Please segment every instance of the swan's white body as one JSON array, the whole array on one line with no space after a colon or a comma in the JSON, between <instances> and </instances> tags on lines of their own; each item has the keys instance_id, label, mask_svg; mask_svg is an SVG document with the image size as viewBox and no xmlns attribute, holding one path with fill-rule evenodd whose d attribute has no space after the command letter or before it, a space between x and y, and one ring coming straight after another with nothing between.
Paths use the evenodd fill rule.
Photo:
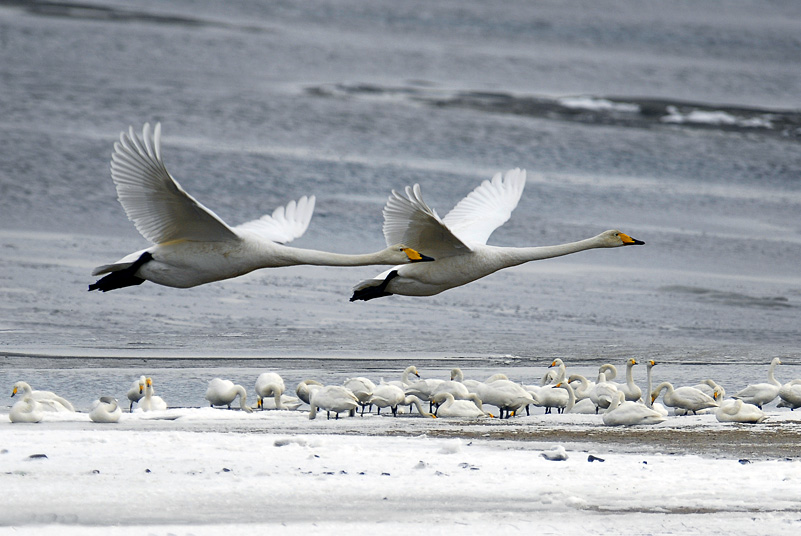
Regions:
<instances>
[{"instance_id":1,"label":"swan's white body","mask_svg":"<svg viewBox=\"0 0 801 536\"><path fill-rule=\"evenodd\" d=\"M247 404L247 395L246 390L243 386L235 384L231 381L218 378L214 378L209 382L207 390L205 394L205 399L210 402L211 406L227 406L229 410L233 401L239 396L241 409L247 412L254 411Z\"/></svg>"},{"instance_id":2,"label":"swan's white body","mask_svg":"<svg viewBox=\"0 0 801 536\"><path fill-rule=\"evenodd\" d=\"M614 399L608 409L603 413L603 421L606 426L614 426L651 425L663 422L667 419L656 411L640 403L626 400L624 392L618 392L618 397Z\"/></svg>"},{"instance_id":3,"label":"swan's white body","mask_svg":"<svg viewBox=\"0 0 801 536\"><path fill-rule=\"evenodd\" d=\"M17 393L21 393L23 398L29 396L34 400L39 403L39 411L66 412L75 412L74 407L68 400L52 392L47 391L33 390L27 382L19 381L13 385L11 397L14 397Z\"/></svg>"},{"instance_id":4,"label":"swan's white body","mask_svg":"<svg viewBox=\"0 0 801 536\"><path fill-rule=\"evenodd\" d=\"M717 407L719 403L715 399L692 387L686 386L674 388L672 384L668 382L661 382L654 390L651 395L652 404L664 389L665 391L663 399L666 406L684 410L690 412L696 413L703 409Z\"/></svg>"},{"instance_id":5,"label":"swan's white body","mask_svg":"<svg viewBox=\"0 0 801 536\"><path fill-rule=\"evenodd\" d=\"M375 383L367 377L355 377L346 379L343 386L351 391L357 398L362 408L362 414L365 407L371 405L369 401L376 387ZM402 391L404 390L399 385L394 385Z\"/></svg>"},{"instance_id":6,"label":"swan's white body","mask_svg":"<svg viewBox=\"0 0 801 536\"><path fill-rule=\"evenodd\" d=\"M152 379L150 377L146 378L145 391L145 395L139 403L139 407L141 410L146 412L151 411L162 411L167 409L167 403L159 396L155 395Z\"/></svg>"},{"instance_id":7,"label":"swan's white body","mask_svg":"<svg viewBox=\"0 0 801 536\"><path fill-rule=\"evenodd\" d=\"M761 409L762 406L771 402L778 396L782 385L779 381L775 379L774 372L777 365L781 364L780 358L773 358L770 364L768 374L768 382L748 385L748 386L734 395L733 398L743 400L743 401L754 405Z\"/></svg>"},{"instance_id":8,"label":"swan's white body","mask_svg":"<svg viewBox=\"0 0 801 536\"><path fill-rule=\"evenodd\" d=\"M549 451L544 451L540 453L540 456L550 461L564 461L568 459L568 455L564 446L558 445L553 448Z\"/></svg>"},{"instance_id":9,"label":"swan's white body","mask_svg":"<svg viewBox=\"0 0 801 536\"><path fill-rule=\"evenodd\" d=\"M97 267L91 275L110 274L88 288L106 291L139 284L146 280L169 287L186 288L239 276L261 268L298 265L361 266L379 264L392 265L431 259L401 245L389 247L379 252L361 255L347 255L288 247L283 245L303 235L309 224L314 208L315 198L305 196L259 219L234 227L228 226L222 219L191 196L170 175L162 160L160 144L160 123L151 131L149 124L144 124L141 140L131 127L114 146L111 169L119 200L128 216L142 236L155 245L126 256L114 263Z\"/></svg>"},{"instance_id":10,"label":"swan's white body","mask_svg":"<svg viewBox=\"0 0 801 536\"><path fill-rule=\"evenodd\" d=\"M13 423L37 423L42 421L43 417L43 410L42 406L29 392L22 396L21 400L17 401L12 407L9 413L9 420Z\"/></svg>"},{"instance_id":11,"label":"swan's white body","mask_svg":"<svg viewBox=\"0 0 801 536\"><path fill-rule=\"evenodd\" d=\"M438 394L434 400L438 405L436 416L440 418L456 417L461 418L479 418L486 417L491 415L485 412L476 402L469 400L456 400L450 392L443 392Z\"/></svg>"},{"instance_id":12,"label":"swan's white body","mask_svg":"<svg viewBox=\"0 0 801 536\"><path fill-rule=\"evenodd\" d=\"M617 231L607 231L590 239L554 246L522 248L487 246L486 242L494 230L509 219L521 196L526 180L525 170L514 169L502 174L498 173L489 181L485 181L462 200L443 219L424 202L419 184L405 188L406 197L393 191L384 209L384 234L388 244L400 241L433 256L437 261L416 266L396 266L374 278L363 281L355 286L351 301L364 300L395 294L410 296L432 296L451 288L464 285L502 269L532 261L556 257L594 248L606 248L643 243Z\"/></svg>"},{"instance_id":13,"label":"swan's white body","mask_svg":"<svg viewBox=\"0 0 801 536\"><path fill-rule=\"evenodd\" d=\"M715 411L715 414L718 421L723 422L754 423L759 423L764 421L768 417L763 411L753 404L746 403L739 399L728 399L723 401Z\"/></svg>"},{"instance_id":14,"label":"swan's white body","mask_svg":"<svg viewBox=\"0 0 801 536\"><path fill-rule=\"evenodd\" d=\"M116 399L112 397L108 397L104 396L94 402L89 413L89 417L93 422L102 423L117 423L121 419L122 411Z\"/></svg>"},{"instance_id":15,"label":"swan's white body","mask_svg":"<svg viewBox=\"0 0 801 536\"><path fill-rule=\"evenodd\" d=\"M406 368L403 372L401 376L401 380L395 380L387 382L380 382L383 383L387 383L396 385L402 388L402 389L406 389L412 385L413 381L409 378L412 375L419 379L420 377L419 373L415 365L411 365Z\"/></svg>"},{"instance_id":16,"label":"swan's white body","mask_svg":"<svg viewBox=\"0 0 801 536\"><path fill-rule=\"evenodd\" d=\"M792 410L801 406L801 379L796 379L784 384L780 389L779 394L780 398L782 399L776 407L788 407Z\"/></svg>"},{"instance_id":17,"label":"swan's white body","mask_svg":"<svg viewBox=\"0 0 801 536\"><path fill-rule=\"evenodd\" d=\"M594 388L590 391L589 396L590 399L596 407L596 412L601 408L605 409L609 407L613 401L617 398L619 392L616 383L609 381L607 381L605 372L600 372L599 375L598 380Z\"/></svg>"},{"instance_id":18,"label":"swan's white body","mask_svg":"<svg viewBox=\"0 0 801 536\"><path fill-rule=\"evenodd\" d=\"M479 383L476 387L475 393L481 400L483 404L488 404L499 408L499 415L502 419L505 413L507 417L512 414L516 414L523 408L534 403L534 399L530 393L519 384L507 379L505 380L500 379L486 383Z\"/></svg>"},{"instance_id":19,"label":"swan's white body","mask_svg":"<svg viewBox=\"0 0 801 536\"><path fill-rule=\"evenodd\" d=\"M346 412L353 416L359 404L358 400L354 394L346 388L341 386L323 386L311 391L309 419L315 419L318 410L324 410L328 412L328 418L333 411L338 419L339 413Z\"/></svg>"},{"instance_id":20,"label":"swan's white body","mask_svg":"<svg viewBox=\"0 0 801 536\"><path fill-rule=\"evenodd\" d=\"M258 375L255 385L255 389L257 397L257 406L262 409L265 409L264 398L273 398L272 409L291 409L283 404L283 394L286 389L285 384L282 378L279 374L272 372L266 372Z\"/></svg>"},{"instance_id":21,"label":"swan's white body","mask_svg":"<svg viewBox=\"0 0 801 536\"><path fill-rule=\"evenodd\" d=\"M391 408L393 415L397 415L397 409L398 405L402 405L406 399L406 395L403 389L395 385L385 384L380 384L374 388L372 393L368 399L368 403L377 406L379 415L382 408Z\"/></svg>"},{"instance_id":22,"label":"swan's white body","mask_svg":"<svg viewBox=\"0 0 801 536\"><path fill-rule=\"evenodd\" d=\"M127 393L127 397L130 402L129 411L132 411L132 407L134 403L138 402L144 397L144 393L146 382L146 378L143 374L137 381L135 379Z\"/></svg>"}]
</instances>

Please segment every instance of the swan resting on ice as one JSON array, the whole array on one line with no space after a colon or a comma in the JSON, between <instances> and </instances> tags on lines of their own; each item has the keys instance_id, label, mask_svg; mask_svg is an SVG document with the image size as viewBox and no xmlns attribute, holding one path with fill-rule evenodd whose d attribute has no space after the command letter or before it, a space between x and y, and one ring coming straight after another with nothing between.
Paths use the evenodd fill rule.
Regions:
<instances>
[{"instance_id":1,"label":"swan resting on ice","mask_svg":"<svg viewBox=\"0 0 801 536\"><path fill-rule=\"evenodd\" d=\"M118 423L122 414L122 410L118 404L117 400L113 397L107 396L103 396L94 402L89 413L89 417L93 422L100 423Z\"/></svg>"}]
</instances>

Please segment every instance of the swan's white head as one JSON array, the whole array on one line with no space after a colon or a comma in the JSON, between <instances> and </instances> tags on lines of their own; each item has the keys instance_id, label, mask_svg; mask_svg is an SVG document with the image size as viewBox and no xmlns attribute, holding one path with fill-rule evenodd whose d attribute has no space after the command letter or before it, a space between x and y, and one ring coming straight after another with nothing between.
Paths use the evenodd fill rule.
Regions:
<instances>
[{"instance_id":1,"label":"swan's white head","mask_svg":"<svg viewBox=\"0 0 801 536\"><path fill-rule=\"evenodd\" d=\"M632 245L644 245L643 241L635 239L628 235L618 230L608 230L595 237L599 242L599 247L616 247Z\"/></svg>"},{"instance_id":2,"label":"swan's white head","mask_svg":"<svg viewBox=\"0 0 801 536\"><path fill-rule=\"evenodd\" d=\"M26 392L32 391L31 387L26 382L22 381L18 381L13 385L11 397L13 397L19 392L28 393Z\"/></svg>"},{"instance_id":3,"label":"swan's white head","mask_svg":"<svg viewBox=\"0 0 801 536\"><path fill-rule=\"evenodd\" d=\"M433 258L422 254L416 250L403 244L395 244L385 249L384 252L394 264L404 264L420 262L430 262L436 260Z\"/></svg>"},{"instance_id":4,"label":"swan's white head","mask_svg":"<svg viewBox=\"0 0 801 536\"><path fill-rule=\"evenodd\" d=\"M562 360L560 358L556 358L551 364L549 367L558 367L563 365L564 364Z\"/></svg>"}]
</instances>

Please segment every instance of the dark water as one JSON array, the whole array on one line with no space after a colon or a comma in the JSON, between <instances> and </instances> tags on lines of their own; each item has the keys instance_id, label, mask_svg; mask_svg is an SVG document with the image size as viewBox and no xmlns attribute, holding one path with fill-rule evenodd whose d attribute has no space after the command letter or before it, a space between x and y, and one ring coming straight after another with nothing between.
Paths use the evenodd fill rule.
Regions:
<instances>
[{"instance_id":1,"label":"dark water","mask_svg":"<svg viewBox=\"0 0 801 536\"><path fill-rule=\"evenodd\" d=\"M673 374L695 378L699 366L738 366L760 371L777 355L792 365L801 355L801 92L801 5L795 2L646 3L622 0L606 2L174 2L0 2L0 356L7 379L39 369L61 370L49 357L70 357L69 367L116 368L113 388L123 391L140 370L125 359L148 359L159 370L159 358L219 358L255 373L243 358L294 357L293 371L325 371L320 357L407 360L466 358L480 371L509 354L537 375L544 363L557 356L588 367L633 356L677 364ZM496 245L542 245L572 241L615 227L647 242L645 247L589 252L514 268L432 298L393 298L349 304L351 286L382 268L297 268L268 270L186 291L148 284L103 295L86 292L92 268L146 246L118 205L108 166L113 142L129 124L138 130L145 121L162 121L165 164L186 189L232 225L251 220L301 195L316 194L318 206L307 234L292 245L352 253L383 248L381 209L390 191L419 181L429 204L443 214L482 180L510 167L526 167L530 181L511 220L489 239ZM190 359L177 368L203 367ZM742 373L725 369L734 381Z\"/></svg>"}]
</instances>

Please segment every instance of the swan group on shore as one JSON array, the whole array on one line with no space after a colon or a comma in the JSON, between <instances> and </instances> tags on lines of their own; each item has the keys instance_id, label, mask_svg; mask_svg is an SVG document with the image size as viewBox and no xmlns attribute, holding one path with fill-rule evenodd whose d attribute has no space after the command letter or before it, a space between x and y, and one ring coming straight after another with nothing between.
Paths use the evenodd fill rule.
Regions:
<instances>
[{"instance_id":1,"label":"swan group on shore","mask_svg":"<svg viewBox=\"0 0 801 536\"><path fill-rule=\"evenodd\" d=\"M255 380L255 390L259 409L298 410L305 404L309 407L309 418L314 419L319 411L325 411L328 417L337 419L343 414L355 416L358 411L396 417L415 414L425 417L473 419L497 417L507 419L530 415L530 407L543 407L547 416L555 408L559 414L598 414L602 423L609 426L653 425L665 422L671 408L673 416L713 413L719 422L760 423L768 418L761 406L780 399L777 407L801 408L801 379L795 379L781 385L775 377L775 368L782 363L778 357L768 367L768 382L751 384L730 398L725 398L725 388L713 379L706 379L691 386L677 386L666 380L653 387L654 360L646 360L647 384L645 390L636 385L631 370L639 362L632 358L626 360L626 384L615 383L617 368L609 362L600 366L594 382L579 374L568 374L565 362L558 358L551 362L537 385L529 385L510 379L506 373L496 373L483 380L467 378L459 367L451 369L449 378L424 377L415 365L411 365L401 372L399 380L381 378L376 382L365 376L351 375L340 384L326 385L314 379L305 379L298 383L293 396L287 394L286 384L280 374L272 371L261 373ZM50 391L35 391L25 381L14 383L11 396L20 396L9 412L11 422L41 422L49 412L74 413L72 403ZM248 414L254 411L247 403L247 389L229 380L214 377L209 383L204 396L211 406L230 408L238 396L240 409ZM165 411L168 407L164 399L156 395L152 377L142 375L132 383L127 395L130 402L129 411L135 402L142 412ZM104 396L94 401L88 413L93 422L119 422L123 411L114 397ZM661 395L665 405L656 402Z\"/></svg>"}]
</instances>

